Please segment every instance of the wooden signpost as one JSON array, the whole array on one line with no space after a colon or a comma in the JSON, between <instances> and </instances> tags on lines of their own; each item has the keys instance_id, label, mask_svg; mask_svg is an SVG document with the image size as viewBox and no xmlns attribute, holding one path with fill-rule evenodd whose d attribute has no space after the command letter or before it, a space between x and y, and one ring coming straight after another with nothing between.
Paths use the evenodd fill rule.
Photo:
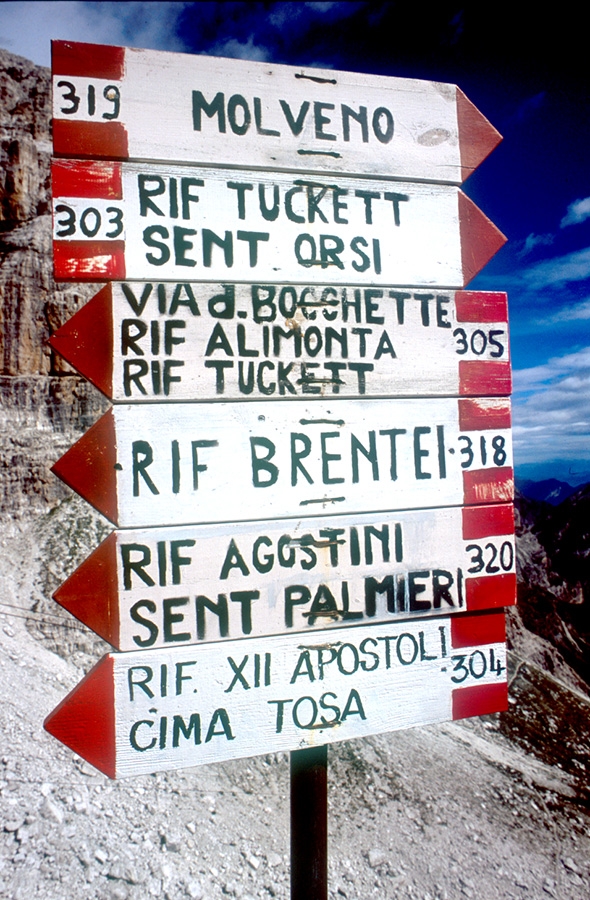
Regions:
<instances>
[{"instance_id":1,"label":"wooden signpost","mask_svg":"<svg viewBox=\"0 0 590 900\"><path fill-rule=\"evenodd\" d=\"M51 345L110 399L119 402L237 399L273 400L317 391L326 397L399 396L508 396L511 392L507 299L502 293L317 285L132 282L114 282L106 286L50 338Z\"/></svg>"},{"instance_id":2,"label":"wooden signpost","mask_svg":"<svg viewBox=\"0 0 590 900\"><path fill-rule=\"evenodd\" d=\"M463 192L454 186L343 177L338 179L295 173L258 173L248 169L227 169L145 163L68 160L56 160L52 165L55 277L59 280L95 281L101 279L184 280L189 272L191 279L211 281L281 281L307 284L311 271L338 284L372 284L464 287L502 246L506 239Z\"/></svg>"},{"instance_id":3,"label":"wooden signpost","mask_svg":"<svg viewBox=\"0 0 590 900\"><path fill-rule=\"evenodd\" d=\"M153 649L240 638L461 613L513 605L515 597L514 511L509 503L483 506L442 508L382 514L289 519L259 523L117 531L111 534L53 595L56 601L119 650Z\"/></svg>"},{"instance_id":4,"label":"wooden signpost","mask_svg":"<svg viewBox=\"0 0 590 900\"><path fill-rule=\"evenodd\" d=\"M292 751L292 900L327 900L326 743L501 710L507 706L504 607L514 603L516 590L510 400L511 381L506 295L463 290L506 240L458 186L499 142L499 135L455 85L74 43L53 43L54 115L53 211L55 279L109 282L51 340L52 345L116 404L55 464L53 471L118 527L58 590L54 599L122 652L106 655L46 720L47 730L112 778L283 750ZM313 867L302 853L312 844Z\"/></svg>"},{"instance_id":5,"label":"wooden signpost","mask_svg":"<svg viewBox=\"0 0 590 900\"><path fill-rule=\"evenodd\" d=\"M504 612L494 612L481 615L361 626L349 629L211 643L200 647L151 650L106 655L45 721L47 730L112 778L221 761L246 756L310 746L495 711L507 703Z\"/></svg>"},{"instance_id":6,"label":"wooden signpost","mask_svg":"<svg viewBox=\"0 0 590 900\"><path fill-rule=\"evenodd\" d=\"M309 514L355 513L509 501L513 498L513 482L510 405L508 399L433 398L386 400L377 399L325 401L278 400L273 403L118 405L106 413L53 467L54 472L119 527L151 526L277 518Z\"/></svg>"},{"instance_id":7,"label":"wooden signpost","mask_svg":"<svg viewBox=\"0 0 590 900\"><path fill-rule=\"evenodd\" d=\"M363 174L460 184L500 142L500 135L455 85L417 80L190 55L57 41L52 43L54 152L60 156L187 162L232 167L241 159L254 169Z\"/></svg>"}]
</instances>

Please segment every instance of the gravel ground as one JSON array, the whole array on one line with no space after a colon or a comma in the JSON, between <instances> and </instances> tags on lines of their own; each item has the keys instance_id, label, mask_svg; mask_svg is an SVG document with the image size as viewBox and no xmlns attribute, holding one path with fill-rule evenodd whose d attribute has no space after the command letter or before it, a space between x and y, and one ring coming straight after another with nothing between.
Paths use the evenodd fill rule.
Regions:
<instances>
[{"instance_id":1,"label":"gravel ground","mask_svg":"<svg viewBox=\"0 0 590 900\"><path fill-rule=\"evenodd\" d=\"M0 896L16 900L135 900L150 898L289 898L289 763L286 753L112 782L44 733L41 722L89 668L98 649L70 621L56 616L51 628L52 607L39 599L40 587L61 576L62 561L53 553L50 576L37 561L64 526L55 516L36 526L6 526L0 546L0 571L6 573L0 611L0 670L4 693L0 721ZM590 704L581 694L571 691L530 663L513 660L512 706L507 714L403 732L335 745L329 751L329 868L331 898L413 898L437 900L508 898L586 900L590 893L590 816L588 810L588 754L590 746ZM100 528L91 516L80 530L80 554L84 557L86 539L96 542ZM65 656L56 654L59 633L64 635Z\"/></svg>"}]
</instances>

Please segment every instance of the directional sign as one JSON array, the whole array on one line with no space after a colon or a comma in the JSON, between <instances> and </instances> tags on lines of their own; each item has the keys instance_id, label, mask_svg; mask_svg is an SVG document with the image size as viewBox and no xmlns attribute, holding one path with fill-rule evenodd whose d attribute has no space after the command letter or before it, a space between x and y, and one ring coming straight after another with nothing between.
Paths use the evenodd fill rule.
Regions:
<instances>
[{"instance_id":1,"label":"directional sign","mask_svg":"<svg viewBox=\"0 0 590 900\"><path fill-rule=\"evenodd\" d=\"M273 399L296 396L318 389L322 395L365 396L510 395L511 389L506 295L501 293L426 291L404 289L266 284L132 283L109 283L51 338L52 346L111 399L119 402L227 399Z\"/></svg>"},{"instance_id":2,"label":"directional sign","mask_svg":"<svg viewBox=\"0 0 590 900\"><path fill-rule=\"evenodd\" d=\"M109 536L54 594L56 601L117 648L126 651L349 625L495 608L515 604L516 589L513 506L498 504L480 507L460 507L348 517L301 518L254 525L237 524L115 532Z\"/></svg>"},{"instance_id":3,"label":"directional sign","mask_svg":"<svg viewBox=\"0 0 590 900\"><path fill-rule=\"evenodd\" d=\"M128 776L305 747L507 709L504 612L476 615L355 627L342 631L324 631L208 644L196 648L182 647L105 656L47 718L45 729L111 778Z\"/></svg>"},{"instance_id":4,"label":"directional sign","mask_svg":"<svg viewBox=\"0 0 590 900\"><path fill-rule=\"evenodd\" d=\"M255 168L380 175L460 184L500 141L500 135L455 85L328 70L106 46L58 41L52 43L54 153L61 155L116 159L163 160L233 166L240 160Z\"/></svg>"},{"instance_id":5,"label":"directional sign","mask_svg":"<svg viewBox=\"0 0 590 900\"><path fill-rule=\"evenodd\" d=\"M56 592L56 601L125 653L107 655L45 721L47 730L112 778L327 743L507 708L504 606L516 600L509 354L505 295L462 291L506 240L458 186L498 143L499 135L454 85L55 41L53 48L55 161L52 166L54 269L58 281L111 281L52 338L51 345L116 403L54 466L53 471L119 527Z\"/></svg>"},{"instance_id":6,"label":"directional sign","mask_svg":"<svg viewBox=\"0 0 590 900\"><path fill-rule=\"evenodd\" d=\"M339 177L257 172L250 169L217 169L147 163L59 160L52 165L54 216L54 267L56 280L138 279L183 281L188 275L196 281L283 281L308 285L311 273L335 284L437 286L463 288L505 242L504 236L458 188L444 185Z\"/></svg>"},{"instance_id":7,"label":"directional sign","mask_svg":"<svg viewBox=\"0 0 590 900\"><path fill-rule=\"evenodd\" d=\"M118 526L125 527L239 521L297 516L307 514L367 512L510 501L513 496L513 482L509 400L433 398L421 400L289 401L239 403L119 405L109 411L53 466L53 471Z\"/></svg>"}]
</instances>

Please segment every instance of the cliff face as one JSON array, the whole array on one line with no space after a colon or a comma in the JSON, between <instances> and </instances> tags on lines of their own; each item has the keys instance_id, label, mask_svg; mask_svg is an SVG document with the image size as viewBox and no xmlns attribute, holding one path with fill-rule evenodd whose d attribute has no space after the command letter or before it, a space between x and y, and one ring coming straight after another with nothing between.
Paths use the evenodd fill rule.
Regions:
<instances>
[{"instance_id":1,"label":"cliff face","mask_svg":"<svg viewBox=\"0 0 590 900\"><path fill-rule=\"evenodd\" d=\"M95 290L95 286L55 285L52 274L50 196L50 71L0 49L0 512L16 517L48 509L67 493L48 468L107 405L101 396L52 352L46 340Z\"/></svg>"},{"instance_id":2,"label":"cliff face","mask_svg":"<svg viewBox=\"0 0 590 900\"><path fill-rule=\"evenodd\" d=\"M51 151L50 122L50 73L48 69L35 66L27 60L0 49L0 64L3 76L0 85L0 133L2 144L0 153L3 175L3 181L0 197L0 219L4 231L49 211L49 186L46 163Z\"/></svg>"},{"instance_id":3,"label":"cliff face","mask_svg":"<svg viewBox=\"0 0 590 900\"><path fill-rule=\"evenodd\" d=\"M558 672L564 660L590 690L590 622L588 613L590 606L590 485L584 485L556 507L548 503L531 501L521 497L517 499L518 618L523 631L540 637L545 651L538 661L546 670Z\"/></svg>"}]
</instances>

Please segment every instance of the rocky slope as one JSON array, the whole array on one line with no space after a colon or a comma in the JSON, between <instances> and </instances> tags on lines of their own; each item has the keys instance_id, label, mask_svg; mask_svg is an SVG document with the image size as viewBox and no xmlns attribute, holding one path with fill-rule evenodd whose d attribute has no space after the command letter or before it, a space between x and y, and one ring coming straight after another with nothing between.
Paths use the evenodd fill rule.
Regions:
<instances>
[{"instance_id":1,"label":"rocky slope","mask_svg":"<svg viewBox=\"0 0 590 900\"><path fill-rule=\"evenodd\" d=\"M0 674L7 691L0 708L0 896L16 900L143 900L152 896L170 900L287 899L289 895L289 765L285 754L111 782L44 733L41 722L106 648L45 600L49 588L80 561L100 538L105 526L80 500L63 501L48 514L3 531L0 552L4 589L0 611ZM509 898L583 900L590 890L590 831L588 769L590 758L590 704L587 697L549 674L532 660L511 655L511 706L505 714L349 742L330 747L330 898L448 900Z\"/></svg>"},{"instance_id":2,"label":"rocky slope","mask_svg":"<svg viewBox=\"0 0 590 900\"><path fill-rule=\"evenodd\" d=\"M558 506L517 498L517 558L519 569L519 594L518 617L525 631L541 639L547 645L541 664L550 671L562 670L564 676L586 691L590 690L590 620L588 614L590 599L590 484L580 488Z\"/></svg>"}]
</instances>

